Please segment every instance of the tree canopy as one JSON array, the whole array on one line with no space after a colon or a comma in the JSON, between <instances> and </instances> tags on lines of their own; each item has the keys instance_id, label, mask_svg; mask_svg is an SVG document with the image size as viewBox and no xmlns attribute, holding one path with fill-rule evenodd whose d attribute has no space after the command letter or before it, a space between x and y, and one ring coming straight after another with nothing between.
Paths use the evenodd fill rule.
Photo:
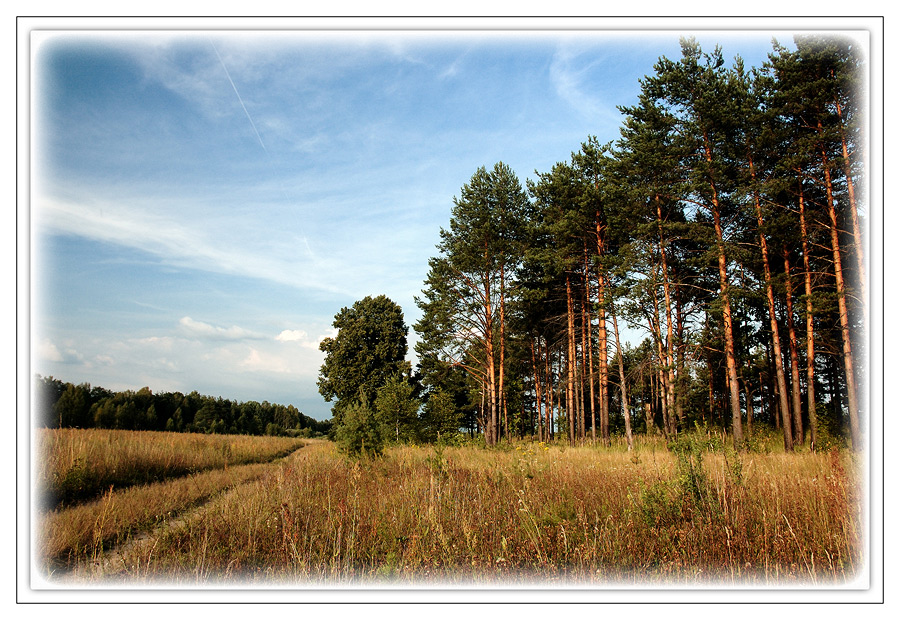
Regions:
<instances>
[{"instance_id":1,"label":"tree canopy","mask_svg":"<svg viewBox=\"0 0 900 620\"><path fill-rule=\"evenodd\" d=\"M375 404L379 388L398 375L408 375L411 367L406 360L408 327L404 323L402 308L384 295L374 297L368 296L349 307L343 308L335 315L333 325L338 331L336 337L323 339L319 348L327 355L320 370L318 382L319 391L328 403L334 401L333 409L333 423L340 425L344 409L356 401L363 400L368 404Z\"/></svg>"},{"instance_id":2,"label":"tree canopy","mask_svg":"<svg viewBox=\"0 0 900 620\"><path fill-rule=\"evenodd\" d=\"M851 40L813 36L796 36L794 52L775 42L767 64L748 70L739 57L729 64L720 47L705 52L694 39L682 39L680 59L661 58L642 81L637 104L624 108L620 140L603 146L592 135L571 156L529 182L527 195L505 164L479 168L452 203L449 229L443 229L418 304L424 316L417 322L419 367L427 398L439 395L426 411L468 407L488 446L515 434L534 434L544 440L562 435L572 443L626 428L672 436L695 423L722 425L740 448L760 423L781 429L787 451L808 438L815 448L821 419L831 431L860 448L863 424L860 392L867 302L863 226L864 123L858 88L864 77L861 55ZM622 342L620 324L646 337L638 347Z\"/></svg>"}]
</instances>

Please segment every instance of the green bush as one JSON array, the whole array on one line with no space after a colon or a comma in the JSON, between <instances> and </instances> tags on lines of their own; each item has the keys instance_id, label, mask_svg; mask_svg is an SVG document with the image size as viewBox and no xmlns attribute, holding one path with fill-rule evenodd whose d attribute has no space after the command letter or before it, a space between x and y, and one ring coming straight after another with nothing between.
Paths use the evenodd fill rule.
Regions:
<instances>
[{"instance_id":1,"label":"green bush","mask_svg":"<svg viewBox=\"0 0 900 620\"><path fill-rule=\"evenodd\" d=\"M683 517L682 510L682 499L676 485L670 481L658 481L649 486L641 479L636 494L629 492L628 496L631 504L631 509L648 528L665 528L675 525L680 522Z\"/></svg>"},{"instance_id":2,"label":"green bush","mask_svg":"<svg viewBox=\"0 0 900 620\"><path fill-rule=\"evenodd\" d=\"M846 449L849 445L848 441L841 425L841 420L836 417L832 409L829 405L822 403L817 403L817 417L818 421L817 430L817 438L815 447L815 451L820 452L829 452L834 449Z\"/></svg>"},{"instance_id":3,"label":"green bush","mask_svg":"<svg viewBox=\"0 0 900 620\"><path fill-rule=\"evenodd\" d=\"M360 400L350 405L345 410L340 423L335 432L335 440L342 451L352 457L357 458L367 455L380 455L383 451L387 438L386 428L379 422L375 413L366 402Z\"/></svg>"}]
</instances>

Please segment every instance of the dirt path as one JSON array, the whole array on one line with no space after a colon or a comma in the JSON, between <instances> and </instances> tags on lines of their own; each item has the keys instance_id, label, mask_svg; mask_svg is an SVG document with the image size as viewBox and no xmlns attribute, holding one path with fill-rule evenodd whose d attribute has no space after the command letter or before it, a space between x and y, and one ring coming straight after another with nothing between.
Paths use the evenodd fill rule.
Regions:
<instances>
[{"instance_id":1,"label":"dirt path","mask_svg":"<svg viewBox=\"0 0 900 620\"><path fill-rule=\"evenodd\" d=\"M214 503L243 488L256 483L264 474L246 481L227 487L203 500L200 504L188 509L148 530L137 532L120 544L111 547L98 556L81 562L61 576L55 579L62 583L80 583L115 578L128 575L129 571L126 560L134 550L142 546L156 544L157 540L167 532L186 526L190 521L198 517L211 508ZM285 461L294 458L306 446L302 446L290 454L271 462L272 470Z\"/></svg>"}]
</instances>

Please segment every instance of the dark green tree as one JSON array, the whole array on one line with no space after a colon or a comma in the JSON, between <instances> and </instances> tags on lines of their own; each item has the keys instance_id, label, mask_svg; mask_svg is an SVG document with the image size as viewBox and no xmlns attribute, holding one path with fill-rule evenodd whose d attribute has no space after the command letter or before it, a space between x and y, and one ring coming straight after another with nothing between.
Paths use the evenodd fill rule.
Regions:
<instances>
[{"instance_id":1,"label":"dark green tree","mask_svg":"<svg viewBox=\"0 0 900 620\"><path fill-rule=\"evenodd\" d=\"M424 408L423 421L423 438L429 441L449 441L456 437L459 433L461 422L460 412L455 403L452 394L438 387L430 396Z\"/></svg>"},{"instance_id":2,"label":"dark green tree","mask_svg":"<svg viewBox=\"0 0 900 620\"><path fill-rule=\"evenodd\" d=\"M418 412L420 404L414 393L415 389L409 378L397 374L378 389L374 405L376 416L380 424L385 427L386 434L395 441L410 441L416 439L418 432Z\"/></svg>"},{"instance_id":3,"label":"dark green tree","mask_svg":"<svg viewBox=\"0 0 900 620\"><path fill-rule=\"evenodd\" d=\"M91 405L90 396L91 386L87 384L76 385L68 384L60 396L54 407L55 415L59 427L87 427L91 425L90 412Z\"/></svg>"},{"instance_id":4,"label":"dark green tree","mask_svg":"<svg viewBox=\"0 0 900 620\"><path fill-rule=\"evenodd\" d=\"M407 327L404 323L402 308L385 296L375 297L369 296L354 303L352 307L343 309L335 315L333 326L339 331L335 337L324 339L319 348L327 355L320 371L318 382L319 391L327 402L336 401L332 409L334 425L340 426L344 410L363 395L366 403L374 403L378 389L398 374L409 374L409 364L405 359L407 352Z\"/></svg>"},{"instance_id":5,"label":"dark green tree","mask_svg":"<svg viewBox=\"0 0 900 620\"><path fill-rule=\"evenodd\" d=\"M379 456L383 451L385 445L389 438L389 430L386 425L380 422L375 411L366 400L363 390L360 390L358 399L344 406L340 423L335 426L335 439L340 449L352 457L357 458L368 454Z\"/></svg>"},{"instance_id":6,"label":"dark green tree","mask_svg":"<svg viewBox=\"0 0 900 620\"><path fill-rule=\"evenodd\" d=\"M498 162L491 171L480 167L454 200L449 229L441 229L440 256L429 261L430 269L423 298L416 300L425 317L415 325L425 344L422 349L431 364L436 360L461 367L480 384L484 405L480 410L487 445L497 444L507 423L506 386L507 309L512 292L512 276L520 259L521 232L527 219L528 199L517 178L508 166Z\"/></svg>"}]
</instances>

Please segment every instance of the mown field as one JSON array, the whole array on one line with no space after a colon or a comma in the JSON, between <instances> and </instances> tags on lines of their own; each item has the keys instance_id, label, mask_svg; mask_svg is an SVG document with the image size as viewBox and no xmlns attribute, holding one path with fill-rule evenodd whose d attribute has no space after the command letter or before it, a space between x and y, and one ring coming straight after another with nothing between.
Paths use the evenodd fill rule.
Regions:
<instances>
[{"instance_id":1,"label":"mown field","mask_svg":"<svg viewBox=\"0 0 900 620\"><path fill-rule=\"evenodd\" d=\"M286 457L265 464L209 468L202 472L120 490L114 487L93 500L37 514L42 567L49 579L76 579L92 582L207 584L237 581L254 584L346 585L363 583L478 585L526 584L702 584L707 582L752 585L840 584L854 577L862 564L862 516L859 478L853 456L845 452L784 454L777 451L739 455L702 435L683 438L672 451L659 440L639 440L634 454L617 445L607 448L522 443L491 450L474 447L392 447L382 458L351 462L328 441L309 441ZM223 441L221 436L193 436L196 443ZM116 563L102 560L115 548Z\"/></svg>"}]
</instances>

